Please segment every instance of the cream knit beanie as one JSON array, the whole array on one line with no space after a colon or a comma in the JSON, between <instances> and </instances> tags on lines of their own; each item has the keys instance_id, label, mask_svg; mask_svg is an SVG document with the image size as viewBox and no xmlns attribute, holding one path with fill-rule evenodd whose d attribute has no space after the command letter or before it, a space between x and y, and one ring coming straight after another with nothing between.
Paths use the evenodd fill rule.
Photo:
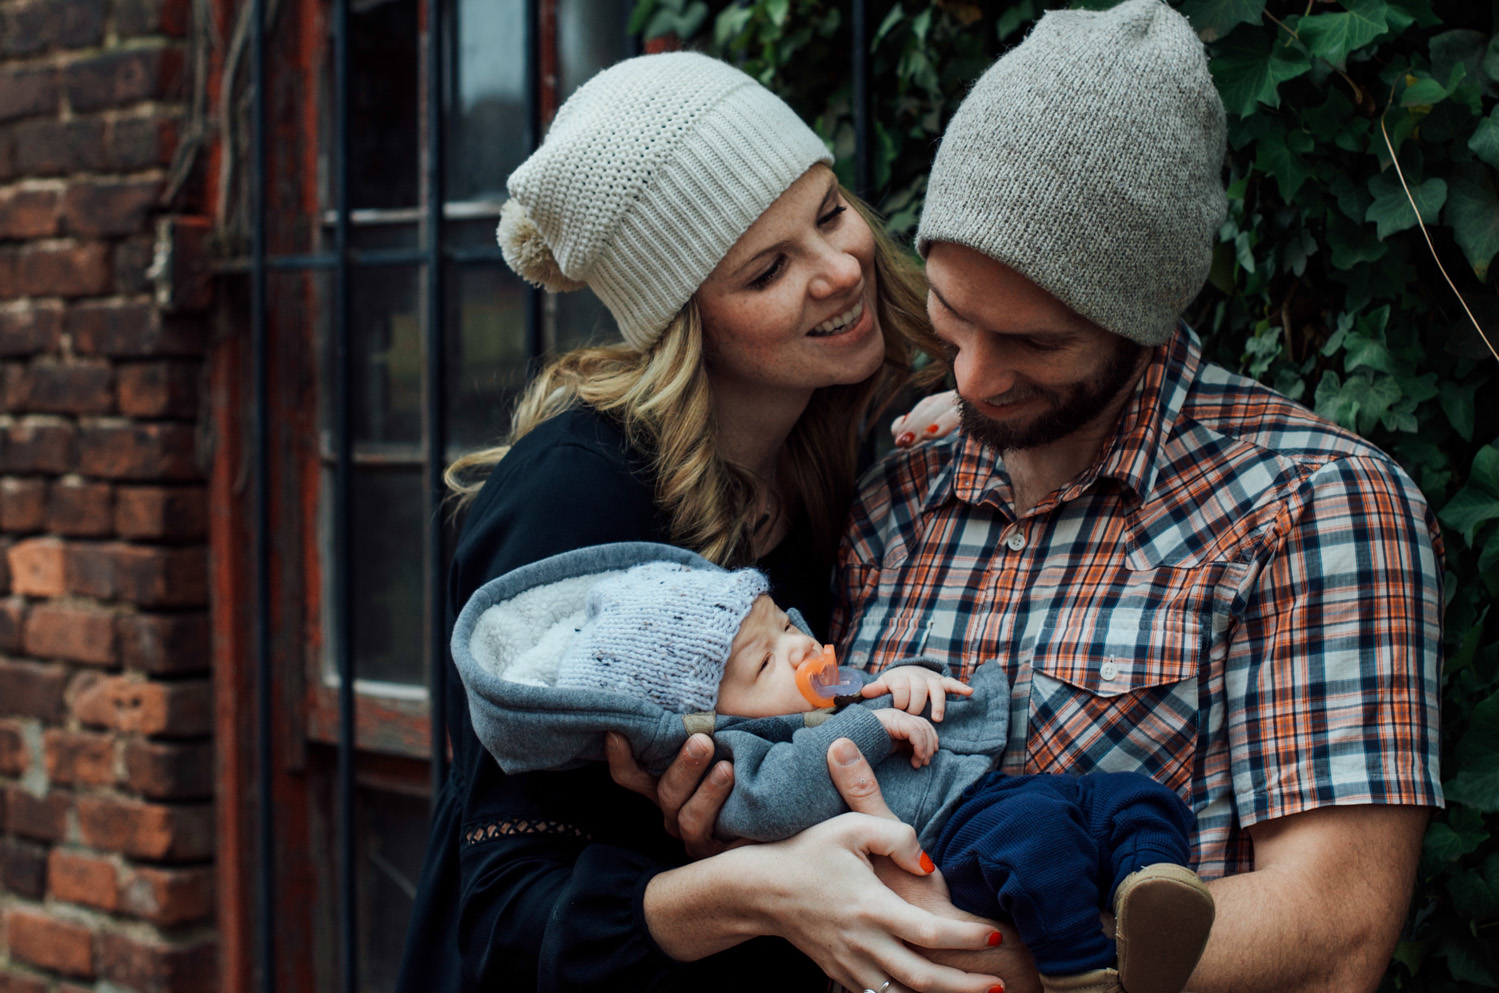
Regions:
<instances>
[{"instance_id":1,"label":"cream knit beanie","mask_svg":"<svg viewBox=\"0 0 1499 993\"><path fill-rule=\"evenodd\" d=\"M1047 12L1021 44L998 60L976 83L946 129L931 172L916 245L924 257L935 240L959 243L1008 265L1096 324L1148 346L1168 340L1179 317L1206 281L1217 230L1227 213L1222 174L1226 129L1224 108L1210 76L1203 47L1185 18L1159 0L1129 0L1103 13L1070 10Z\"/></svg>"},{"instance_id":2,"label":"cream knit beanie","mask_svg":"<svg viewBox=\"0 0 1499 993\"><path fill-rule=\"evenodd\" d=\"M497 236L508 265L527 280L555 291L590 286L612 312L627 343L645 351L750 225L813 164L833 161L822 141L784 102L739 69L698 53L675 52L642 56L621 62L593 77L562 105L542 145L508 179L509 200L503 207Z\"/></svg>"}]
</instances>

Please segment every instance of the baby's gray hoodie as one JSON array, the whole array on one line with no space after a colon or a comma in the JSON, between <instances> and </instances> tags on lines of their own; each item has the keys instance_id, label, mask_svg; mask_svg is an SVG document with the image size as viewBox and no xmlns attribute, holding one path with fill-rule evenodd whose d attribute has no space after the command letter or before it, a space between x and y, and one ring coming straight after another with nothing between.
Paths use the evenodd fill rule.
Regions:
<instances>
[{"instance_id":1,"label":"baby's gray hoodie","mask_svg":"<svg viewBox=\"0 0 1499 993\"><path fill-rule=\"evenodd\" d=\"M907 754L894 751L888 733L871 711L892 705L889 694L811 713L764 718L672 713L654 703L604 686L586 690L553 686L564 648L584 622L587 590L603 576L648 561L670 561L707 569L721 568L692 552L663 544L632 542L588 547L549 557L500 576L479 588L459 613L450 648L467 692L475 732L506 773L568 768L604 759L603 736L609 729L625 733L639 762L657 776L671 763L691 732L711 733L719 756L735 763L735 785L718 818L717 831L721 837L774 842L848 810L827 773L826 750L836 738L850 737L874 766L884 797L899 818L917 829L921 844L929 846L968 786L996 765L1006 741L1009 715L1008 683L1002 669L992 661L979 667L971 680L972 697L948 696L944 721L935 724L941 745L928 766L913 770ZM944 672L942 664L922 659L909 662ZM806 630L800 616L790 610L793 621Z\"/></svg>"}]
</instances>

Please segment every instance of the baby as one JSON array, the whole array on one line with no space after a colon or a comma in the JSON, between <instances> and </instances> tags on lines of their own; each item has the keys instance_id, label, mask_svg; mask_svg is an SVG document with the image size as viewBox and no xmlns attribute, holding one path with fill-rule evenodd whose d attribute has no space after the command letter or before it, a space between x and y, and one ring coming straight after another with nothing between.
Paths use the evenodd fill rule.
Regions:
<instances>
[{"instance_id":1,"label":"baby","mask_svg":"<svg viewBox=\"0 0 1499 993\"><path fill-rule=\"evenodd\" d=\"M760 572L650 560L589 582L582 612L564 636L545 708L551 716L565 709L569 693L585 708L621 694L633 701L617 720L644 763L659 770L692 729L712 732L719 753L735 762L735 785L718 819L721 834L776 841L847 809L828 776L825 755L832 740L849 736L869 758L891 810L916 829L959 908L990 918L1010 917L1035 959L1047 991L1180 993L1200 955L1214 916L1211 895L1187 866L1192 813L1174 792L1137 772L1012 776L995 771L1007 735L1009 691L1002 668L986 662L965 686L934 660L912 659L873 677L833 665L831 654L768 597L767 580ZM482 714L495 689L470 671L496 652L494 638L461 617L454 638L455 659L469 689L476 728L504 767L514 762L516 725L502 732L509 715ZM518 598L484 606L493 624L516 619ZM1100 910L1113 911L1114 935L1100 928ZM652 705L645 720L633 719L642 704ZM909 761L887 760L896 750L909 755Z\"/></svg>"}]
</instances>

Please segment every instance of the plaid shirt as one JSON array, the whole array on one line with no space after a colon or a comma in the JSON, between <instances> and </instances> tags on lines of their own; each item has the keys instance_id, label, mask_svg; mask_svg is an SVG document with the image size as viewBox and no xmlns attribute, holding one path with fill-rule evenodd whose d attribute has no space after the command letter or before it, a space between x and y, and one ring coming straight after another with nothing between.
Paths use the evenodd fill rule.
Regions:
<instances>
[{"instance_id":1,"label":"plaid shirt","mask_svg":"<svg viewBox=\"0 0 1499 993\"><path fill-rule=\"evenodd\" d=\"M962 435L892 454L866 475L840 555L841 609L833 624L843 659L875 671L918 652L946 660L965 677L987 658L1006 665L1012 686L1010 737L1001 767L1010 774L1138 770L1174 788L1197 812L1194 864L1209 879L1253 867L1245 826L1329 804L1440 804L1438 725L1442 592L1439 528L1415 486L1389 456L1259 384L1203 361L1197 337L1185 327L1154 356L1113 439L1090 468L1017 519L1005 470L993 451Z\"/></svg>"}]
</instances>

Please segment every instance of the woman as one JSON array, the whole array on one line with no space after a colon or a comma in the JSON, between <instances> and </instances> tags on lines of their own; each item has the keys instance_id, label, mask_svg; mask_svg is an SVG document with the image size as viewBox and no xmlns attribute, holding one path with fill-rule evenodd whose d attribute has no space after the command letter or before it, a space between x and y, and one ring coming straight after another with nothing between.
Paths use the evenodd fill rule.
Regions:
<instances>
[{"instance_id":1,"label":"woman","mask_svg":"<svg viewBox=\"0 0 1499 993\"><path fill-rule=\"evenodd\" d=\"M825 629L831 557L852 491L856 430L907 378L910 339L925 328L921 280L835 180L823 144L782 102L737 69L700 55L673 53L630 59L593 78L562 106L543 146L512 175L499 231L508 264L533 282L558 290L589 285L613 312L626 344L565 354L537 377L517 409L508 445L459 459L448 475L468 510L450 578L449 603L459 607L483 581L553 553L605 541L648 540L685 545L724 565L757 564L770 575L776 596ZM478 743L456 677L447 704L454 753L452 772L437 812L400 983L407 990L824 989L823 971L856 990L927 965L900 941L921 936L928 947L984 948L993 928L933 917L898 900L875 880L865 854L878 851L920 875L920 854L908 827L850 814L780 844L737 848L688 865L651 801L616 785L603 765L505 778ZM938 969L935 989L988 990L993 978ZM781 941L755 935L790 936L815 964Z\"/></svg>"}]
</instances>

